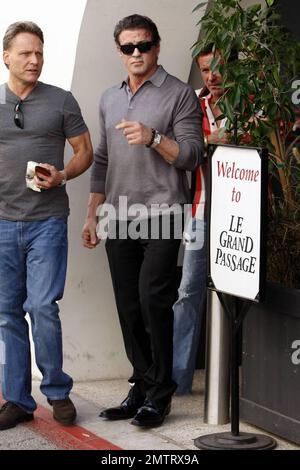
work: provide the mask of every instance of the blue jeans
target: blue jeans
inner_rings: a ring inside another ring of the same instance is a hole
[[[173,305],[174,317],[173,354],[173,379],[178,385],[176,393],[181,394],[191,393],[193,378],[196,362],[196,357],[199,344],[202,320],[206,296],[206,259],[205,236],[205,221],[203,220],[192,218],[189,223],[184,235],[185,247],[181,282],[178,293],[178,301]]]
[[[28,412],[33,412],[36,408],[36,403],[31,394],[31,363],[28,325],[25,319],[26,311],[30,316],[37,364],[42,374],[41,390],[49,399],[63,399],[68,396],[73,384],[72,379],[62,371],[62,343],[61,326],[57,301],[62,298],[65,283],[67,259],[67,222],[61,218],[50,217],[46,220],[29,222],[0,220],[0,339],[4,348],[5,363],[2,369],[2,392],[5,400],[15,403]]]

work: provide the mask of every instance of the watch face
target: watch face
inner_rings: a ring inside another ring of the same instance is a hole
[[[154,147],[160,144],[161,140],[161,138],[162,138],[160,134],[156,131],[154,139],[153,144]]]

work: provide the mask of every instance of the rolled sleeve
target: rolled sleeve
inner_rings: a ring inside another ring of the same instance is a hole
[[[105,168],[98,165],[94,162],[93,166],[92,167],[90,185],[90,192],[93,193],[98,193],[105,194],[106,169]]]
[[[191,87],[186,87],[181,95],[174,113],[173,130],[175,139],[179,146],[179,155],[173,163],[174,166],[179,169],[193,171],[198,166],[202,164],[204,160],[204,147],[202,127],[202,121],[203,115],[197,98],[194,91]]]

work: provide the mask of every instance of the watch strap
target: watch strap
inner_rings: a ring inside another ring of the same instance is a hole
[[[151,129],[152,133],[152,134],[150,142],[147,144],[146,145],[147,148],[150,148],[152,145],[153,144],[156,132],[157,131],[153,128]]]
[[[65,185],[67,181],[67,174],[65,170],[60,170],[59,173],[61,173],[63,177],[62,181],[60,182],[58,186],[60,187]]]

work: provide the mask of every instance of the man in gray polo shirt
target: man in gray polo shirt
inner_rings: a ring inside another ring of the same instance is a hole
[[[0,86],[0,336],[4,359],[2,383],[2,393],[6,402],[0,410],[0,430],[11,428],[20,422],[32,420],[36,404],[31,394],[31,364],[28,325],[25,319],[26,311],[30,316],[37,364],[43,376],[41,389],[53,407],[53,417],[64,425],[73,424],[77,411],[68,396],[72,387],[72,378],[62,371],[62,350],[61,327],[57,302],[63,296],[67,259],[67,219],[69,212],[68,198],[64,185],[67,179],[75,178],[87,169],[92,161],[92,149],[89,134],[78,105],[71,93],[38,81],[43,65],[43,33],[36,24],[29,22],[18,22],[9,26],[3,40],[3,59],[9,71],[8,82]],[[29,161],[38,162],[42,168],[37,170],[33,180],[29,181],[31,189],[26,184],[27,165]],[[66,138],[72,146],[74,155],[64,169],[64,149]]]
[[[132,15],[120,21],[115,28],[114,36],[118,52],[128,72],[128,79],[105,92],[100,102],[100,142],[95,154],[91,180],[91,191],[86,222],[83,231],[84,246],[94,248],[100,241],[96,234],[96,210],[105,200],[115,207],[118,219],[116,224],[120,234],[114,237],[110,234],[106,242],[106,246],[118,312],[127,355],[133,367],[133,374],[129,381],[134,384],[125,400],[119,406],[104,410],[100,416],[112,420],[133,418],[131,423],[138,426],[159,426],[170,411],[171,398],[177,386],[172,379],[172,352],[173,318],[172,306],[176,295],[175,276],[180,239],[174,235],[175,218],[170,216],[170,228],[171,236],[167,239],[162,232],[156,237],[130,237],[122,232],[124,214],[119,205],[119,196],[126,197],[128,208],[132,208],[134,204],[140,204],[146,212],[146,227],[161,222],[163,217],[151,217],[151,206],[165,203],[165,208],[176,203],[185,204],[189,198],[186,170],[193,170],[202,162],[203,148],[201,129],[201,113],[196,96],[192,88],[169,74],[157,63],[160,46],[160,38],[155,24],[149,18],[138,15]],[[131,226],[128,220],[126,227]]]

